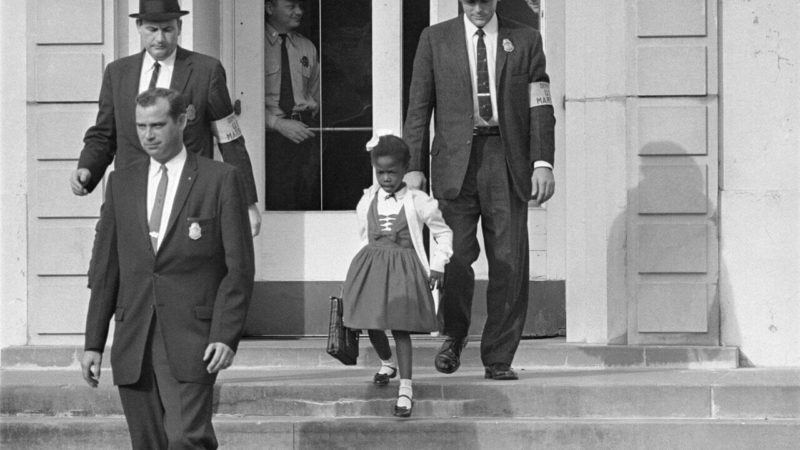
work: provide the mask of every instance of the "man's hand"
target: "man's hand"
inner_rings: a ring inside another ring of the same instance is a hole
[[[89,170],[84,168],[78,168],[72,172],[70,179],[70,183],[72,191],[75,195],[82,196],[87,195],[88,191],[85,187],[89,182],[91,178],[91,174]]]
[[[278,118],[274,126],[275,129],[285,137],[296,144],[298,144],[310,138],[314,137],[314,133],[309,129],[307,125],[299,121],[288,119]]]
[[[423,190],[425,189],[426,181],[425,174],[421,171],[410,171],[405,174],[404,180],[409,189]]]
[[[251,233],[253,237],[257,236],[259,234],[262,220],[258,205],[256,203],[249,205],[248,212],[249,220],[251,228]]]
[[[207,369],[208,373],[213,374],[230,367],[233,362],[235,352],[230,347],[223,343],[219,342],[208,344],[202,361],[206,361],[210,360]]]
[[[102,355],[101,353],[94,351],[85,351],[82,358],[81,363],[82,374],[84,379],[90,387],[96,388],[98,386],[101,373]]]
[[[437,287],[443,287],[444,273],[439,271],[431,270],[429,280],[429,287],[432,291]]]
[[[532,190],[531,199],[537,202],[537,204],[542,204],[551,198],[555,190],[555,183],[553,174],[551,169],[546,167],[539,167],[534,170],[532,177]]]

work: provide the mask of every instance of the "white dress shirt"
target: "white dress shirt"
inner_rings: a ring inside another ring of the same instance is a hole
[[[174,69],[177,51],[177,48],[171,55],[164,60],[159,62],[160,66],[160,70],[156,85],[156,87],[163,88],[170,88],[171,81]],[[139,93],[146,91],[149,87],[150,82],[154,68],[155,59],[145,50],[139,83]]]
[[[498,115],[496,81],[496,57],[498,33],[498,21],[496,13],[483,28],[484,34],[484,42],[487,54],[487,66],[489,74],[489,80],[492,108],[492,118],[487,122],[480,116],[479,109],[477,81],[477,46],[479,38],[476,33],[478,29],[464,14],[463,18],[465,25],[465,36],[467,44],[470,71],[472,83],[474,114],[475,126],[498,126]]]
[[[473,95],[474,119],[474,126],[499,126],[498,115],[496,80],[496,59],[497,45],[499,30],[497,15],[495,13],[483,28],[484,34],[484,43],[486,47],[487,57],[487,66],[489,74],[491,100],[492,104],[492,118],[487,122],[480,116],[479,109],[477,83],[477,49],[478,37],[476,33],[478,29],[469,19],[465,14],[463,17],[465,28],[465,37],[467,44]],[[552,165],[545,161],[534,161],[534,168],[544,167],[552,169]]]
[[[178,186],[187,155],[185,147],[184,146],[178,154],[164,164],[166,166],[168,179],[164,207],[159,228],[159,235],[157,241],[157,249],[160,248],[169,219]],[[162,164],[151,158],[148,173],[147,196],[147,215],[148,221],[151,216],[155,202],[156,193],[158,184],[162,176],[161,167]]]

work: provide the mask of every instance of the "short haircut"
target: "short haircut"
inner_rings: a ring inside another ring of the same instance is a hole
[[[373,164],[377,161],[377,158],[384,156],[389,156],[400,162],[406,167],[408,167],[411,158],[409,148],[405,142],[399,137],[392,135],[385,135],[380,137],[377,144],[370,152],[371,160]]]
[[[155,105],[158,99],[162,98],[168,101],[169,107],[169,115],[173,120],[177,121],[179,116],[186,113],[186,102],[183,96],[177,91],[171,89],[161,88],[151,88],[137,95],[136,99],[135,99],[137,106],[148,107]]]

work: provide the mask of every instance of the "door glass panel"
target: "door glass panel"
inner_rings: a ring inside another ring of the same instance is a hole
[[[299,57],[304,78],[292,77],[292,81],[302,80],[304,91],[293,85],[295,99],[308,95],[315,99],[307,105],[300,100],[293,109],[293,118],[304,123],[315,135],[298,144],[290,141],[278,127],[270,127],[267,119],[265,204],[267,210],[345,210],[354,209],[363,189],[372,183],[372,170],[364,145],[372,136],[372,51],[371,0],[299,1],[274,0],[273,4],[278,6],[285,3],[297,4],[303,10],[301,24],[294,30],[309,40],[314,49],[303,54],[287,51],[290,65]],[[281,81],[280,40],[270,39],[271,28],[268,23],[266,37],[266,70],[267,110],[278,102]],[[318,89],[313,90],[314,68],[319,72]],[[309,55],[314,54],[318,63],[316,67]],[[284,115],[278,107],[278,114]]]

